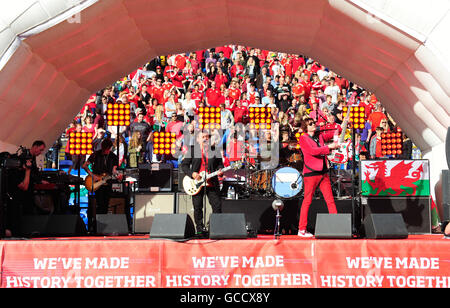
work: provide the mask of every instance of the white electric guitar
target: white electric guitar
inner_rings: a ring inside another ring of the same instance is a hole
[[[332,151],[328,156],[329,161],[333,163],[340,164],[344,164],[348,162],[349,156],[349,150],[351,146],[351,140],[344,142],[344,140],[347,128],[350,115],[350,111],[351,105],[355,102],[356,92],[349,98],[348,105],[347,114],[342,124],[342,131],[338,141],[338,145],[339,147]]]
[[[229,166],[215,172],[208,174],[204,171],[203,171],[199,174],[201,178],[201,180],[196,180],[188,176],[185,176],[183,180],[183,187],[185,191],[188,195],[194,195],[198,194],[202,187],[207,185],[207,181],[211,178],[217,176],[219,173],[229,171],[227,170],[233,169],[237,170],[238,169],[242,166],[242,162],[241,161],[237,161],[235,162],[234,162]]]

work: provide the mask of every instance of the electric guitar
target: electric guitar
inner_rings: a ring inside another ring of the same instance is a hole
[[[101,175],[100,174],[101,178],[100,180],[94,180],[92,176],[88,175],[85,179],[85,183],[84,184],[87,190],[92,193],[99,189],[102,185],[106,184],[108,180],[115,178],[115,177],[105,173]]]
[[[198,194],[202,187],[207,185],[207,181],[211,178],[216,176],[221,172],[225,172],[231,169],[235,169],[236,170],[242,167],[242,162],[238,161],[235,162],[234,162],[229,166],[215,172],[208,174],[204,171],[203,171],[199,174],[201,178],[201,180],[196,180],[186,175],[183,180],[183,187],[185,191],[188,195],[194,195]]]
[[[356,93],[355,91],[349,99],[347,107],[347,114],[342,124],[342,131],[338,141],[338,148],[331,151],[331,152],[328,156],[329,161],[333,163],[340,164],[344,164],[348,162],[349,156],[349,151],[351,144],[351,140],[344,142],[344,140],[347,128],[350,115],[350,110],[351,106],[355,101]]]

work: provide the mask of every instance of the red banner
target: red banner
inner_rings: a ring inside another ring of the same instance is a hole
[[[410,238],[404,240],[308,240],[286,235],[280,239],[215,240],[197,240],[182,242],[163,240],[133,239],[103,240],[54,240],[0,241],[1,279],[1,287],[6,288],[197,288],[259,288],[324,287],[328,288],[341,287],[358,288],[399,287],[450,288],[450,242],[437,235]]]

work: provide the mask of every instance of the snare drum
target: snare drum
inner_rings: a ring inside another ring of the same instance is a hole
[[[273,174],[271,183],[272,185],[272,189],[275,195],[280,198],[287,199],[293,198],[297,196],[301,192],[303,188],[303,179],[301,174],[298,170],[291,167],[282,167]]]

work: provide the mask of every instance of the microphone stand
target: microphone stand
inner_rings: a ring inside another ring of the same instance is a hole
[[[356,216],[356,189],[355,185],[356,163],[356,156],[355,135],[355,130],[352,126],[352,215],[353,219],[352,224],[352,230],[354,235],[358,236],[358,229],[356,225],[357,221]]]
[[[277,239],[281,236],[280,229],[280,222],[281,216],[279,207],[277,207],[276,212],[276,217],[275,230],[274,235],[276,240]]]

